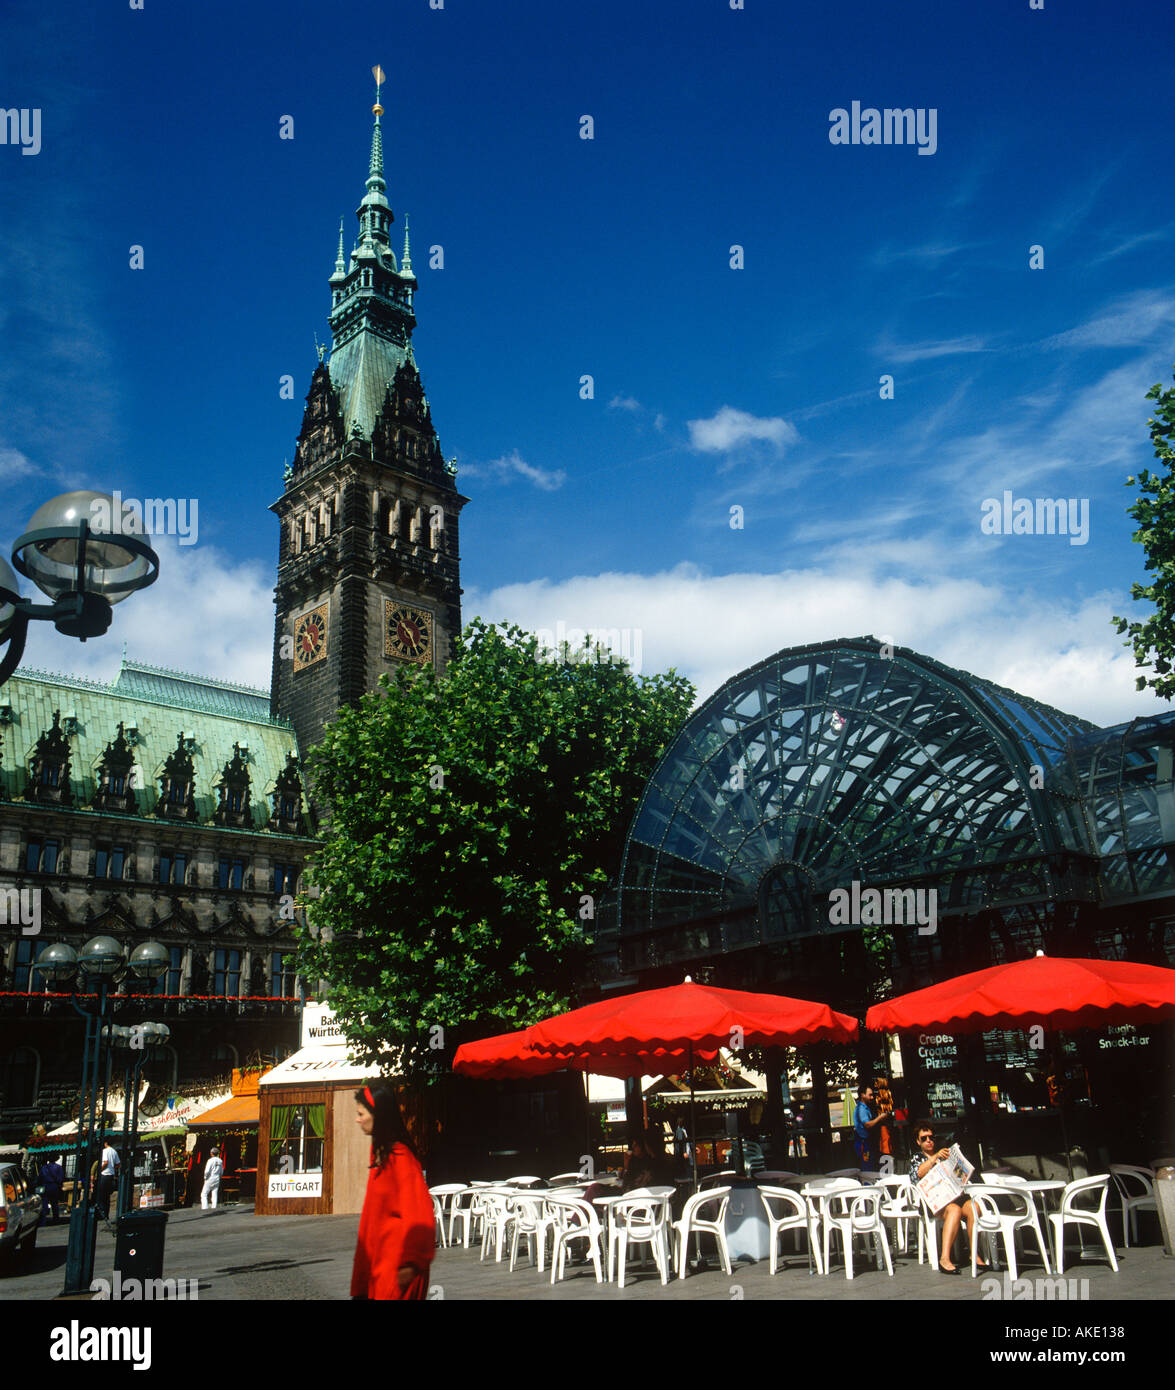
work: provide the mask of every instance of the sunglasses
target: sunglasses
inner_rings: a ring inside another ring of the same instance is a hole
[[[928,1135],[924,1134],[919,1138],[918,1142],[921,1143],[925,1142],[928,1140],[931,1142],[935,1142],[935,1135]]]

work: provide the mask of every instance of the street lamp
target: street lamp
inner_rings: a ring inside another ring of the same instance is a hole
[[[138,1135],[138,1104],[142,1070],[151,1048],[164,1044],[170,1036],[170,1030],[165,1024],[146,1021],[131,1027],[108,1025],[102,1032],[119,1052],[124,1052],[124,1098],[117,1217],[121,1218],[132,1209],[134,1189],[134,1159]],[[152,949],[167,954],[153,941],[139,948],[132,955],[129,967],[134,970],[136,956]]]
[[[158,980],[167,966],[168,952],[157,942],[146,942],[136,948],[128,962],[121,945],[113,938],[101,935],[86,942],[79,953],[63,942],[47,947],[38,958],[36,969],[51,983],[71,989],[73,1007],[86,1023],[74,1174],[74,1199],[71,1207],[64,1294],[89,1293],[93,1271],[98,1212],[88,1182],[92,1154],[96,1145],[100,1154],[104,1141],[106,1102],[113,1039],[107,1024],[113,986],[130,974],[146,984]],[[91,994],[96,1002],[89,1008],[78,1001],[81,994]],[[100,1111],[98,1090],[100,1079],[102,1092]]]
[[[121,506],[108,494],[85,490],[60,495],[41,506],[30,520],[29,528],[14,544],[11,564],[53,601],[39,606],[21,597],[13,569],[0,558],[0,650],[7,646],[0,661],[0,685],[13,673],[23,656],[29,621],[50,620],[62,634],[85,639],[106,633],[112,619],[112,605],[154,582],[159,572],[158,555],[139,535],[125,533]],[[139,528],[137,518],[130,518],[132,530]]]

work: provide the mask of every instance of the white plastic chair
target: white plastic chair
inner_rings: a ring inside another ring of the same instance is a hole
[[[747,1177],[754,1177],[765,1168],[765,1159],[762,1147],[757,1141],[743,1141],[742,1147],[744,1171]]]
[[[935,1274],[941,1273],[938,1237],[935,1214],[916,1184],[911,1183],[913,1198],[919,1209],[920,1217],[918,1228],[919,1237],[918,1248],[918,1260],[920,1266],[926,1258]]]
[[[916,1199],[909,1176],[896,1176],[881,1177],[875,1185],[882,1194],[881,1214],[884,1221],[893,1221],[899,1254],[905,1254],[908,1248],[910,1222],[921,1222],[922,1213]]]
[[[512,1217],[510,1206],[511,1195],[500,1190],[483,1190],[478,1195],[482,1205],[482,1233],[481,1258],[483,1262],[491,1242],[496,1246],[495,1260],[501,1263],[507,1233]]]
[[[1050,1213],[1048,1219],[1052,1230],[1057,1273],[1062,1275],[1064,1268],[1064,1238],[1066,1224],[1093,1227],[1100,1234],[1112,1268],[1117,1274],[1118,1266],[1106,1219],[1106,1206],[1111,1178],[1108,1173],[1077,1180],[1066,1185],[1061,1197],[1060,1210],[1056,1213]],[[1086,1200],[1086,1194],[1095,1201],[1096,1206]]]
[[[620,1288],[624,1287],[626,1258],[629,1245],[649,1244],[663,1285],[667,1285],[669,1268],[668,1229],[668,1196],[641,1195],[638,1189],[612,1208],[612,1225],[611,1242],[615,1243],[618,1258],[617,1281]]]
[[[822,1234],[829,1199],[838,1192],[863,1190],[861,1184],[854,1179],[829,1177],[815,1180],[805,1186],[812,1191],[806,1196],[808,1207],[809,1248],[812,1252],[817,1272],[823,1275],[826,1271],[822,1251]]]
[[[770,1272],[773,1276],[777,1271],[779,1252],[779,1236],[786,1231],[803,1231],[811,1244],[811,1232],[807,1205],[799,1193],[786,1188],[760,1184],[758,1190],[768,1217],[770,1249]]]
[[[1130,1249],[1130,1233],[1133,1228],[1134,1244],[1138,1245],[1138,1211],[1157,1211],[1157,1202],[1154,1189],[1154,1171],[1138,1165],[1113,1164],[1108,1167],[1122,1204],[1124,1247]]]
[[[506,1179],[502,1185],[506,1187],[519,1187],[526,1188],[541,1185],[544,1181],[541,1177],[530,1175],[523,1175]]]
[[[831,1172],[826,1176],[833,1179],[860,1179],[862,1170],[858,1168],[846,1168]]]
[[[887,1272],[892,1278],[893,1269],[888,1239],[881,1213],[883,1193],[874,1187],[831,1194],[824,1216],[824,1262],[826,1272],[830,1269],[830,1238],[835,1235],[840,1237],[844,1251],[847,1280],[854,1279],[853,1260],[854,1236],[861,1236],[872,1240],[879,1270],[883,1255]]]
[[[518,1196],[510,1201],[511,1215],[511,1240],[510,1271],[514,1272],[520,1240],[526,1240],[528,1257],[532,1265],[536,1264],[540,1273],[544,1272],[544,1266],[547,1231],[554,1222],[548,1214],[544,1197],[537,1194],[533,1196]]]
[[[554,1220],[551,1228],[554,1233],[551,1269],[551,1284],[563,1279],[567,1248],[572,1241],[583,1240],[587,1242],[587,1253],[592,1262],[597,1283],[604,1283],[600,1251],[602,1230],[598,1216],[589,1203],[576,1198],[547,1195],[545,1199],[546,1205]]]
[[[1018,1276],[1015,1243],[1016,1231],[1032,1231],[1036,1239],[1046,1274],[1051,1275],[1048,1252],[1031,1192],[1012,1184],[1004,1186],[986,1182],[970,1189],[967,1194],[975,1210],[975,1236],[971,1250],[971,1276],[976,1277],[979,1236],[987,1237],[989,1254],[993,1254],[997,1235],[1002,1239],[1005,1259],[1011,1279],[1016,1280]]]
[[[580,1170],[559,1173],[547,1180],[549,1188],[554,1189],[566,1186],[584,1185],[588,1181]]]
[[[716,1187],[690,1196],[684,1206],[682,1216],[669,1224],[673,1233],[675,1257],[678,1277],[685,1279],[688,1260],[689,1241],[691,1236],[705,1232],[715,1237],[724,1273],[729,1276],[732,1272],[725,1228],[725,1218],[731,1192],[730,1187]],[[717,1204],[717,1210],[708,1217],[702,1215],[704,1207]]]
[[[449,1211],[449,1245],[454,1244],[454,1226],[461,1225],[461,1245],[466,1249],[470,1248],[471,1237],[479,1233],[482,1222],[484,1206],[478,1195],[480,1188],[470,1185],[453,1195]]]
[[[466,1186],[462,1183],[452,1183],[430,1187],[429,1192],[433,1199],[435,1213],[440,1235],[442,1248],[447,1248],[450,1243],[450,1233],[452,1225],[452,1215],[453,1203],[459,1195],[465,1192]]]
[[[740,1175],[733,1169],[719,1171],[701,1179],[699,1183],[699,1190],[727,1183],[727,1179],[736,1178]]]

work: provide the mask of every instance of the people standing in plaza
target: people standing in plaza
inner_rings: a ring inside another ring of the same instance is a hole
[[[353,1266],[351,1290],[352,1298],[390,1300],[423,1300],[427,1295],[430,1266],[435,1254],[435,1213],[417,1153],[406,1127],[394,1092],[388,1085],[377,1084],[355,1091],[356,1121],[363,1133],[372,1139],[370,1169]]]
[[[110,1196],[116,1185],[120,1160],[116,1151],[108,1142],[104,1144],[99,1161],[95,1200],[104,1221],[109,1221],[109,1210]]]
[[[876,1130],[881,1122],[881,1116],[877,1114],[872,1104],[873,1096],[872,1087],[866,1084],[858,1087],[857,1094],[857,1101],[854,1113],[854,1143],[861,1171],[871,1171],[875,1165],[876,1143]]]
[[[224,1169],[224,1165],[217,1147],[213,1146],[210,1152],[210,1156],[204,1168],[204,1180],[201,1196],[201,1208],[216,1210],[221,1179]]]
[[[52,1224],[57,1224],[60,1218],[60,1206],[64,1185],[64,1170],[56,1155],[49,1155],[39,1172],[39,1182],[43,1190],[43,1204],[40,1224],[44,1224],[51,1209],[52,1215]]]

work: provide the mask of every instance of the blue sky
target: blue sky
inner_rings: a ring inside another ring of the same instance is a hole
[[[199,500],[199,544],[161,543],[162,580],[119,612],[110,637],[82,648],[48,630],[30,640],[30,664],[110,676],[119,654],[267,685],[277,536],[271,513],[325,325],[339,215],[352,239],[370,142],[371,64],[384,64],[386,172],[397,232],[409,212],[418,278],[416,350],[445,452],[459,459],[466,616],[640,631],[643,669],[684,668],[706,694],[733,672],[790,643],[873,632],[1106,723],[1164,706],[1134,691],[1130,657],[1108,623],[1143,573],[1123,479],[1150,462],[1145,391],[1175,363],[1174,215],[1160,157],[1170,76],[1153,5],[987,3],[811,6],[708,0],[633,3],[444,2],[164,5],[53,3],[4,16],[0,106],[42,110],[40,153],[0,145],[0,491],[9,544],[39,501],[66,485]],[[936,111],[938,148],[830,144],[830,111],[853,104]],[[982,502],[1003,494],[1087,500],[1090,538],[981,533]],[[296,401],[279,399],[281,374],[295,376]],[[444,246],[444,270],[427,268],[431,245]],[[294,116],[294,140],[278,139],[281,116]],[[129,269],[130,246],[144,247],[144,269]],[[579,139],[582,115],[594,117],[595,139]]]

